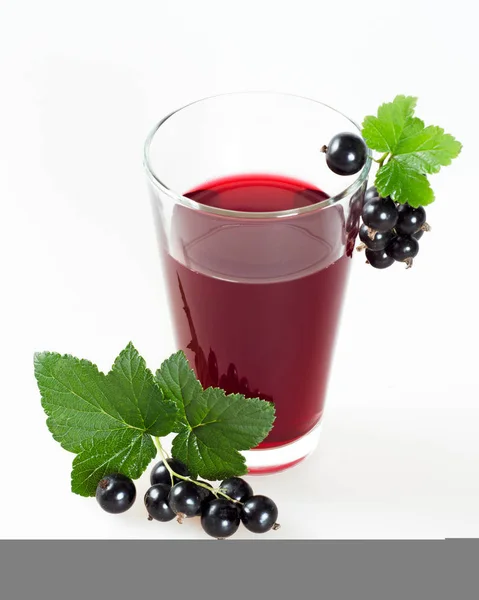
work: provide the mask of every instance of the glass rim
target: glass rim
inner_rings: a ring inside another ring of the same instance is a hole
[[[153,170],[150,159],[150,148],[156,134],[169,119],[178,113],[194,105],[218,98],[243,95],[258,95],[287,97],[310,102],[335,112],[348,121],[357,129],[360,135],[361,130],[358,124],[339,110],[315,99],[290,93],[263,91],[241,91],[218,94],[201,98],[182,106],[163,117],[153,128],[148,135],[144,145],[143,164],[149,179],[153,185],[175,202],[191,209],[198,210],[223,216],[254,219],[263,218],[271,219],[298,216],[302,214],[312,212],[333,205],[356,192],[367,179],[372,162],[372,151],[367,147],[366,161],[363,167],[359,172],[357,178],[346,188],[340,192],[320,202],[299,208],[276,211],[255,212],[234,210],[215,207],[200,203],[174,190],[165,184]]]

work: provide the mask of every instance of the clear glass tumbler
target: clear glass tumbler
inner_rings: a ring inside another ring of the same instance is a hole
[[[245,452],[249,473],[267,473],[285,469],[306,457],[317,445],[335,339],[371,161],[369,154],[364,168],[355,176],[341,177],[330,171],[320,150],[337,133],[347,131],[358,133],[357,125],[341,113],[317,101],[291,95],[256,92],[228,94],[200,100],[178,110],[159,121],[146,140],[144,158],[177,346],[185,352],[203,386],[221,386],[225,391],[273,401],[277,417],[272,432],[258,448]]]

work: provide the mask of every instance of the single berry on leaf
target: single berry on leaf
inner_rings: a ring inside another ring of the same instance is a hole
[[[247,500],[242,507],[241,512],[241,519],[245,527],[249,530],[255,533],[264,533],[268,531],[272,528],[276,529],[280,526],[276,522],[278,515],[278,510],[276,504],[268,497],[261,495],[256,495]]]
[[[419,244],[417,240],[410,236],[398,236],[393,239],[386,249],[387,254],[393,259],[399,262],[404,262],[408,261],[408,267],[411,263],[409,259],[413,259],[419,252]]]
[[[426,221],[426,214],[425,209],[421,206],[414,208],[407,204],[403,204],[398,206],[398,218],[396,228],[397,233],[404,235],[411,235],[419,231]]]
[[[204,531],[213,538],[227,538],[234,534],[238,529],[240,522],[240,518],[239,511],[235,504],[225,499],[216,499],[203,506],[201,517],[201,524]]]
[[[96,493],[96,498],[100,506],[107,512],[114,514],[118,514],[127,511],[133,504],[136,497],[136,489],[132,480],[127,476],[117,473],[113,473],[102,478],[97,486]]]
[[[241,478],[237,477],[232,477],[224,480],[220,485],[221,491],[237,502],[243,502],[253,495],[253,490],[247,482]]]
[[[395,235],[393,231],[379,232],[375,233],[374,238],[369,235],[370,228],[363,224],[362,224],[359,231],[359,238],[368,249],[376,251],[384,250],[389,243]]]
[[[171,487],[166,484],[159,483],[161,484],[156,484],[149,488],[144,497],[144,503],[150,518],[163,522],[167,522],[175,518],[175,514],[170,507],[168,503],[168,498]]]
[[[366,161],[367,153],[366,145],[363,139],[358,135],[351,133],[340,133],[333,137],[325,149],[327,166],[336,174],[345,176],[354,174],[361,170]]]
[[[375,251],[366,248],[366,254],[367,262],[373,267],[379,269],[384,269],[390,267],[394,263],[394,259],[389,256],[385,250]]]
[[[151,485],[162,483],[171,486],[172,483],[170,473],[163,461],[159,461],[153,468],[150,475],[150,481]],[[180,461],[176,459],[170,458],[167,461],[171,469],[176,473],[184,477],[188,476],[189,474],[187,467]],[[175,484],[182,480],[175,477],[173,483]]]
[[[394,202],[389,197],[385,198],[380,198],[378,197],[371,200],[364,205],[362,213],[363,223],[375,231],[385,232],[394,228],[398,219],[398,210]]]
[[[180,481],[171,488],[168,498],[168,504],[175,514],[181,517],[193,517],[199,514],[201,507],[203,497],[199,490],[200,488],[195,483],[188,481]]]

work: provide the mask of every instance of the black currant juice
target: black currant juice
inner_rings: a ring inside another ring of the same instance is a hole
[[[172,217],[172,253],[163,253],[178,344],[185,352],[203,386],[220,386],[228,393],[240,392],[249,397],[257,396],[275,403],[276,419],[273,429],[260,448],[272,448],[294,441],[310,431],[321,418],[337,325],[350,263],[345,253],[345,221],[342,207],[335,205],[315,210],[314,205],[328,197],[323,192],[299,181],[281,177],[253,175],[217,180],[185,194],[199,203],[198,211],[176,204]],[[207,207],[263,214],[259,215],[219,214]],[[270,212],[302,209],[297,215],[281,217],[266,214]]]

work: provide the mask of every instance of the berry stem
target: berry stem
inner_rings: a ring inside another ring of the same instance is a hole
[[[379,164],[379,168],[381,168],[386,160],[390,154],[389,152],[385,152],[380,158],[380,159],[374,161],[377,162]]]
[[[170,466],[167,459],[167,453],[163,448],[160,441],[160,437],[153,437],[154,441],[159,453],[162,460],[170,475],[171,481],[171,486],[175,485],[174,484],[174,476],[179,477],[177,478],[186,479],[173,471]]]
[[[217,496],[219,495],[232,502],[238,504],[242,504],[242,503],[230,497],[218,489],[213,488],[206,484],[194,480],[187,476],[183,476],[175,472],[171,467],[168,462],[166,458],[166,453],[162,446],[161,442],[159,437],[153,437],[156,446],[159,454],[162,460],[170,475],[173,487],[174,483],[173,477],[193,483],[198,486],[206,489],[211,492]]]

